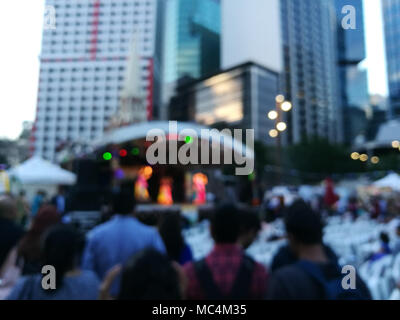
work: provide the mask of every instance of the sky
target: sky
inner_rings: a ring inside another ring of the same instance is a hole
[[[366,58],[362,64],[362,66],[368,70],[368,82],[370,94],[379,94],[387,96],[388,92],[386,73],[386,61],[384,48],[385,48],[383,33],[383,24],[381,4],[381,0],[363,0],[364,8],[364,22],[366,41]]]
[[[44,0],[0,0],[0,38],[2,43],[0,51],[0,136],[13,139],[19,136],[22,129],[22,122],[26,120],[33,121],[35,116],[39,73],[39,58],[41,42],[44,10]],[[369,90],[371,94],[378,94],[387,95],[387,85],[383,38],[383,30],[380,0],[364,0],[365,30],[366,37],[367,57],[362,66],[368,70]]]

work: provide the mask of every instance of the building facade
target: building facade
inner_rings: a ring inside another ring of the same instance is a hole
[[[255,140],[270,144],[276,143],[269,135],[269,131],[275,127],[275,122],[268,119],[267,115],[269,111],[275,110],[275,98],[279,92],[279,74],[253,62],[250,62],[222,71],[212,76],[193,81],[189,79],[178,87],[176,96],[171,99],[169,110],[169,120],[193,121],[222,130],[226,128],[254,129]]]
[[[109,119],[116,111],[119,105],[120,93],[122,89],[127,61],[134,35],[138,41],[138,49],[140,56],[141,84],[146,96],[148,118],[152,119],[153,109],[153,62],[156,32],[156,18],[159,14],[158,0],[122,0],[118,1],[106,0],[47,0],[46,5],[55,8],[55,25],[53,29],[44,28],[40,61],[40,74],[36,118],[33,130],[32,152],[54,162],[56,149],[63,144],[85,142],[100,138],[108,124]]]
[[[281,10],[284,68],[282,80],[286,99],[292,102],[293,106],[292,112],[287,114],[288,129],[283,136],[286,143],[296,143],[315,136],[324,137],[332,141],[343,141],[341,112],[338,102],[339,96],[336,48],[336,21],[334,3],[330,1],[300,0],[281,0]]]
[[[386,46],[386,52],[387,72],[390,102],[389,100],[390,107],[389,116],[392,117],[396,117],[400,116],[400,66],[399,62],[400,56],[400,45],[399,41],[400,23],[399,14],[400,16],[400,0],[382,0],[382,4],[384,28],[384,34]]]
[[[159,118],[163,119],[167,119],[169,99],[175,94],[176,86],[179,79],[185,77],[190,77],[197,79],[210,75],[216,72],[220,69],[220,45],[221,11],[220,0],[165,0],[164,6],[165,14],[163,18],[163,34],[162,45],[156,55],[161,61],[161,74],[162,80],[160,100],[157,104],[160,105]]]
[[[363,7],[362,0],[355,0],[350,3],[345,0],[335,0],[336,13],[337,17],[337,51],[339,74],[340,104],[341,102],[343,113],[344,142],[352,145],[357,137],[365,136],[367,127],[367,109],[369,105],[369,95],[368,90],[367,71],[360,68],[360,64],[366,57],[364,28]],[[342,23],[346,19],[346,15],[354,13],[355,22],[354,28],[344,29]],[[350,4],[353,12],[346,7]]]

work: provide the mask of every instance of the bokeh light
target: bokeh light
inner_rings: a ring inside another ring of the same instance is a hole
[[[270,111],[268,114],[268,118],[272,120],[273,120],[277,119],[278,115],[278,113],[274,110]]]
[[[374,155],[371,159],[371,163],[376,164],[378,164],[380,160],[379,157],[375,156]]]
[[[139,148],[135,147],[134,147],[131,152],[132,154],[136,156],[137,155],[139,154]]]
[[[276,129],[273,129],[269,131],[269,133],[270,137],[274,138],[278,136],[279,133],[278,132]]]
[[[360,158],[360,154],[358,152],[355,152],[351,153],[351,158],[354,160],[358,160]]]
[[[276,96],[276,102],[278,103],[282,103],[284,101],[285,97],[283,95],[280,95]]]
[[[281,132],[286,130],[287,126],[285,122],[279,122],[276,126],[277,130],[281,131]]]
[[[122,157],[126,157],[127,155],[127,150],[123,149],[122,148],[119,152],[119,155]]]
[[[111,160],[112,158],[112,154],[110,152],[107,152],[103,153],[103,159],[107,161]]]
[[[291,110],[292,108],[292,104],[290,102],[286,101],[282,103],[281,108],[283,111],[287,112]]]

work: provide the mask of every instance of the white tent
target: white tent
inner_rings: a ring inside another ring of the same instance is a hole
[[[390,188],[396,191],[400,191],[400,177],[398,174],[394,173],[390,173],[390,174],[383,178],[374,182],[373,185],[377,187],[386,188]]]
[[[16,179],[24,185],[73,185],[76,181],[76,175],[53,164],[36,156],[29,159],[23,163],[13,168],[9,172],[9,176]]]

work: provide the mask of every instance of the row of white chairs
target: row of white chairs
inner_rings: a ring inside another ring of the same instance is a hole
[[[374,262],[365,262],[370,255],[378,251],[380,246],[379,239],[380,232],[385,231],[393,238],[394,236],[394,230],[397,223],[387,224],[383,224],[367,218],[362,218],[355,221],[355,222],[337,217],[327,219],[327,224],[324,230],[324,242],[330,246],[340,258],[339,262],[343,265],[348,264],[354,265],[357,269],[361,277],[367,284],[374,299],[391,299],[400,298],[400,291],[396,288],[396,284],[400,282],[400,255],[384,257]],[[253,244],[248,248],[247,253],[257,261],[269,268],[273,258],[276,253],[286,240],[267,241],[272,235],[279,236],[284,234],[284,227],[282,221],[279,220],[263,226],[262,230]],[[213,241],[209,232],[209,223],[205,221],[183,232],[187,243],[191,246],[195,259],[200,259],[207,255],[213,247]]]

